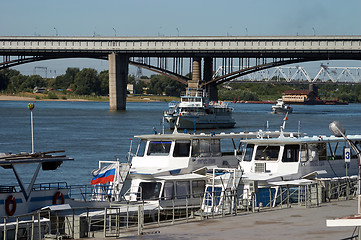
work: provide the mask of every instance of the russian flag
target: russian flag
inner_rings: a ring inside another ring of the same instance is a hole
[[[92,173],[93,177],[91,181],[91,185],[101,184],[105,184],[114,180],[116,168],[116,164],[111,164],[109,165],[98,169],[93,171]]]

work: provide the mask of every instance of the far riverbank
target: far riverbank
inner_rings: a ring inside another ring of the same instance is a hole
[[[18,95],[0,95],[0,101],[74,101],[94,101],[105,102],[109,101],[109,97],[99,97],[93,98],[95,97],[85,98],[80,97],[76,98],[59,98],[55,99],[45,98],[41,95],[37,94],[27,94],[22,96]],[[175,97],[161,96],[146,95],[138,96],[128,95],[127,98],[127,102],[160,102],[179,101],[179,98]]]

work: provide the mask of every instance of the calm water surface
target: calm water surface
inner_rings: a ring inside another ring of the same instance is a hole
[[[116,158],[125,159],[130,145],[130,140],[134,135],[151,134],[154,126],[160,133],[162,129],[161,120],[163,111],[167,109],[167,103],[127,103],[127,111],[121,112],[110,112],[108,102],[47,102],[35,102],[34,117],[35,152],[58,150],[66,150],[66,154],[76,160],[71,162],[65,162],[57,171],[40,172],[38,182],[66,181],[70,184],[89,184],[91,177],[90,171],[98,167],[98,160],[112,160]],[[351,104],[346,106],[293,106],[294,112],[289,115],[286,127],[287,131],[297,131],[300,124],[301,131],[313,135],[330,135],[328,128],[329,123],[335,120],[340,121],[344,126],[348,134],[361,134],[360,124],[361,120],[361,104]],[[31,151],[30,111],[26,108],[29,102],[21,101],[0,101],[0,152],[10,152],[15,153]],[[256,131],[265,127],[268,120],[270,130],[279,130],[284,115],[271,114],[271,104],[230,104],[234,109],[234,117],[237,123],[235,128],[231,129],[216,130],[216,132],[225,132]],[[16,181],[11,170],[0,168],[0,184],[12,184]],[[35,166],[28,166],[18,170],[24,178],[24,182],[29,182]],[[197,132],[209,132],[212,130],[203,130]]]

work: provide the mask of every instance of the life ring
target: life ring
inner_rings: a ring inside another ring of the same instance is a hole
[[[5,209],[8,216],[10,216],[14,215],[14,214],[16,210],[16,200],[14,196],[11,195],[6,199],[5,204]],[[10,210],[10,205],[12,202],[12,207]]]
[[[58,204],[58,200],[60,197],[60,204],[64,204],[65,201],[64,196],[59,190],[58,192],[57,192],[54,194],[52,203],[53,205],[57,205]]]

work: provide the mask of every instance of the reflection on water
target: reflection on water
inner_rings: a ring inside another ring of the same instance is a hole
[[[63,180],[71,184],[86,184],[90,182],[90,171],[98,167],[98,160],[112,160],[116,158],[125,159],[130,145],[130,140],[134,135],[151,134],[154,126],[160,133],[162,129],[162,112],[167,109],[167,103],[127,103],[127,111],[117,112],[110,112],[108,102],[67,102],[36,102],[34,112],[35,138],[35,151],[66,150],[67,155],[74,158],[75,162],[66,162],[57,171],[51,171],[50,175],[53,180],[49,180],[49,172],[40,172],[38,182],[57,181]],[[299,125],[302,132],[306,132],[310,135],[331,135],[327,125],[334,120],[340,121],[345,127],[348,134],[354,134],[361,133],[359,126],[361,118],[361,104],[349,104],[351,105],[325,106],[304,106],[293,105],[294,112],[288,116],[286,131],[298,131]],[[31,151],[30,112],[27,108],[28,102],[20,101],[0,101],[0,117],[1,121],[0,142],[0,152],[10,152],[14,153]],[[237,123],[235,128],[215,130],[217,132],[226,132],[255,131],[266,128],[267,124],[271,130],[279,130],[284,116],[271,113],[271,104],[234,104],[229,105],[234,108],[234,117]],[[0,169],[0,181],[4,184],[15,181],[11,170]],[[29,168],[19,171],[28,178],[30,177]],[[209,132],[214,130],[201,130],[201,132]],[[192,132],[193,128],[187,131]],[[166,132],[170,132],[166,127]]]

